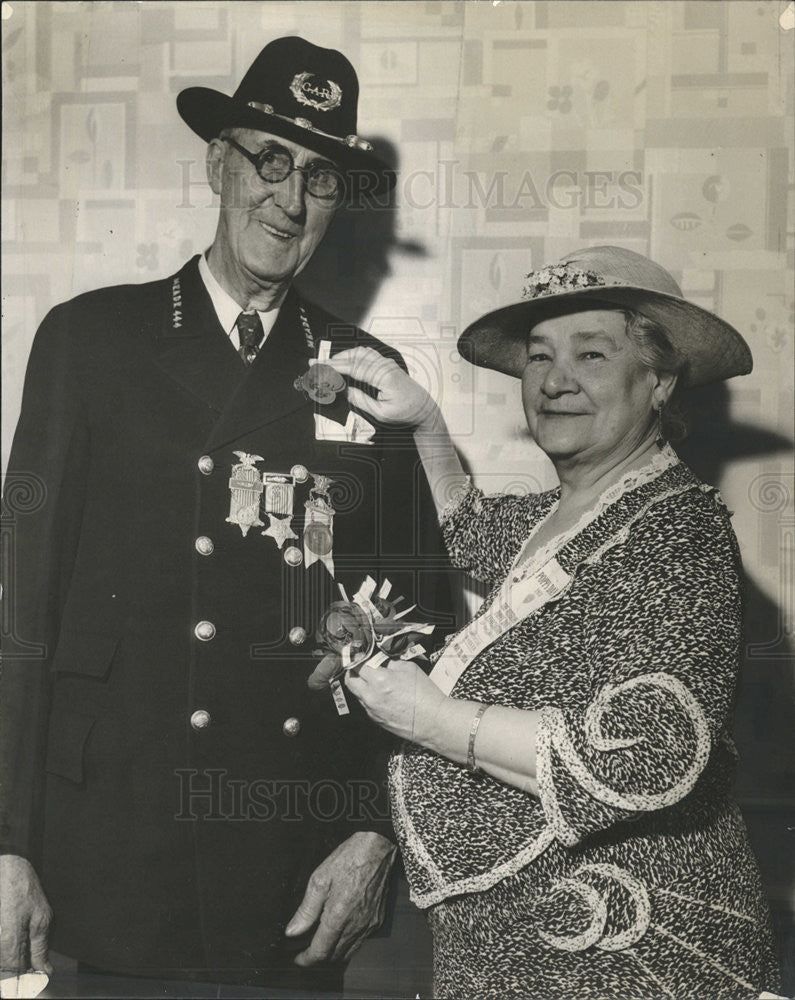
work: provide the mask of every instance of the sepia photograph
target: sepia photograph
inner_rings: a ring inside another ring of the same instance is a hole
[[[795,997],[795,2],[758,0],[2,0],[2,672],[0,676],[0,994],[4,998],[290,998],[309,1000],[743,1000]]]

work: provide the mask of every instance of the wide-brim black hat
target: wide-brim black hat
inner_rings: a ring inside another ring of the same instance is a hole
[[[357,177],[357,189],[360,193],[381,194],[395,186],[395,174],[373,151],[372,143],[357,134],[358,80],[353,66],[340,51],[317,46],[295,35],[271,41],[257,56],[232,97],[206,87],[189,87],[177,96],[177,108],[184,121],[207,143],[227,127],[244,127],[260,130],[288,139],[336,162],[342,170]]]
[[[680,288],[668,271],[644,256],[621,247],[599,246],[575,251],[557,263],[528,274],[524,300],[501,308],[481,317],[464,330],[458,342],[459,354],[474,364],[521,378],[527,362],[528,335],[533,326],[550,317],[587,308],[629,310],[638,312],[660,325],[685,363],[678,382],[683,387],[692,387],[749,373],[753,364],[750,348],[738,331],[715,314],[685,299]]]

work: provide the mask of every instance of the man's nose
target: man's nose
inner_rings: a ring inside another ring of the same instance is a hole
[[[291,172],[284,180],[274,185],[274,198],[278,206],[288,215],[293,218],[297,218],[305,212],[305,200],[307,195],[306,186],[306,180],[303,173],[296,169]]]

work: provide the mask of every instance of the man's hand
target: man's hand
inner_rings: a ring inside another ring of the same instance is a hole
[[[310,877],[304,898],[286,929],[287,936],[297,936],[309,930],[319,917],[319,923],[310,945],[295,958],[295,963],[304,966],[327,960],[347,960],[366,937],[381,925],[384,919],[388,876],[396,855],[396,846],[376,832],[354,833],[316,868]]]
[[[0,967],[3,972],[23,973],[30,968],[51,973],[52,967],[48,960],[48,934],[52,913],[36,873],[29,861],[19,856],[7,854],[0,856]]]

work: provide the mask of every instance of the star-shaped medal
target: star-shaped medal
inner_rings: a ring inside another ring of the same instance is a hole
[[[291,529],[291,516],[281,517],[269,513],[268,515],[270,522],[269,527],[261,533],[264,536],[268,536],[273,537],[280,550],[288,539],[297,539],[297,534]]]

